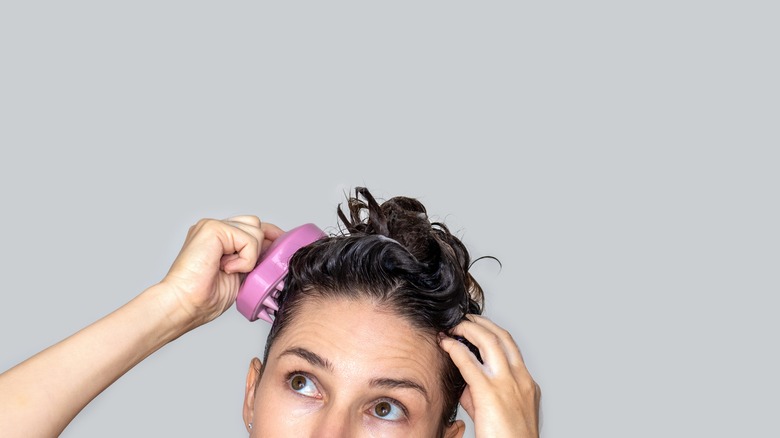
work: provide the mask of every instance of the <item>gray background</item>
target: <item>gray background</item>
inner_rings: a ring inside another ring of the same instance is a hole
[[[336,226],[335,207],[354,186],[366,185],[382,198],[402,194],[421,198],[433,216],[448,223],[477,256],[496,255],[504,264],[479,263],[473,271],[488,292],[487,314],[515,334],[532,373],[543,389],[544,437],[778,436],[777,368],[778,217],[779,9],[768,1],[677,1],[647,2],[182,2],[4,2],[0,4],[0,116],[1,264],[0,370],[6,369],[115,309],[164,276],[189,227],[200,218],[250,213],[286,228],[311,220],[325,228]],[[244,377],[250,358],[262,350],[267,327],[246,322],[233,308],[220,319],[182,337],[137,366],[93,402],[64,433],[65,437],[198,436],[244,436],[241,412]]]

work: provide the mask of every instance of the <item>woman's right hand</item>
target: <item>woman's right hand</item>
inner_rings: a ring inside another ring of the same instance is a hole
[[[234,303],[243,274],[253,269],[262,250],[284,232],[272,224],[262,223],[256,216],[240,216],[224,220],[203,219],[191,227],[181,250],[164,279],[113,312],[0,375],[0,427],[3,437],[59,436],[72,419],[95,397],[143,359],[182,334],[219,316]],[[41,407],[46,409],[46,421],[41,421]]]
[[[203,219],[190,228],[182,248],[167,274],[160,284],[166,287],[166,296],[174,303],[165,303],[176,307],[182,312],[177,312],[184,319],[180,323],[188,330],[211,321],[226,311],[235,301],[239,287],[244,275],[254,268],[261,252],[284,232],[273,224],[261,222],[257,216],[237,216],[225,220]]]

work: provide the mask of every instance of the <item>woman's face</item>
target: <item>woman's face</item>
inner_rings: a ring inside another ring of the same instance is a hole
[[[262,365],[258,359],[253,359],[248,375],[244,408],[245,423],[252,423],[251,437],[412,437],[436,437],[443,407],[440,373],[442,369],[439,347],[398,316],[379,310],[367,300],[328,299],[319,301],[309,300],[302,303],[296,318],[276,339],[268,355],[267,363]],[[464,426],[459,420],[447,429],[445,436],[458,437],[462,435]]]

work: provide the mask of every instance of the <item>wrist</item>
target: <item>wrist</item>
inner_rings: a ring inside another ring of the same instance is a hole
[[[202,324],[198,321],[192,309],[187,309],[185,305],[180,300],[179,296],[173,288],[165,282],[161,282],[149,288],[140,295],[138,299],[147,299],[153,304],[157,312],[157,318],[160,324],[158,333],[161,337],[160,341],[166,343],[171,341]]]

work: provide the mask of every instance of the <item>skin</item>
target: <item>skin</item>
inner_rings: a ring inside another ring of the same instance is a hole
[[[254,216],[239,216],[225,220],[203,219],[190,228],[180,252],[164,279],[115,311],[60,342],[42,351],[0,375],[0,428],[5,438],[57,437],[90,401],[142,360],[189,331],[218,317],[234,304],[242,276],[253,269],[262,250],[284,232]],[[510,335],[486,319],[474,316],[454,329],[454,333],[466,337],[479,348],[486,362],[481,365],[462,344],[446,337],[438,343],[452,358],[461,371],[468,385],[460,402],[474,421],[478,438],[511,437],[538,437],[539,390],[525,368],[519,350]],[[309,410],[295,411],[300,417],[315,418],[327,428],[353,427],[357,423],[375,421],[357,413],[358,403],[367,412],[372,405],[372,396],[352,382],[342,383],[348,377],[365,380],[371,371],[393,378],[398,377],[377,361],[369,367],[359,359],[366,349],[372,354],[397,355],[381,359],[403,360],[410,366],[394,371],[416,379],[425,389],[436,387],[427,374],[428,362],[420,362],[428,353],[407,348],[397,339],[390,337],[383,340],[383,351],[374,351],[369,343],[349,347],[332,345],[316,354],[328,355],[333,367],[332,375],[318,371],[323,398],[309,405]],[[274,395],[258,397],[268,391],[282,391],[272,383],[279,382],[277,369],[297,358],[285,356],[275,358],[271,355],[266,375],[245,402],[244,417],[246,423],[257,421],[257,430],[274,425],[267,415],[273,416],[274,403],[284,403],[284,396],[277,400]],[[409,427],[428,430],[429,422],[415,413]],[[262,370],[258,359],[252,361],[248,379]],[[447,431],[454,436],[462,436],[462,422]],[[417,410],[413,395],[398,394]],[[371,324],[388,324],[378,314],[368,312],[377,320]],[[363,327],[360,336],[372,336],[377,343],[376,334]],[[285,433],[298,436],[297,424]],[[376,434],[387,428],[377,426],[369,429]],[[45,421],[41,421],[41,405],[46,407]],[[435,391],[431,389],[432,404],[436,404]],[[315,349],[321,346],[307,343],[305,347]]]
[[[431,414],[443,411],[442,391],[439,377],[442,367],[437,339],[426,338],[404,320],[366,300],[330,299],[304,301],[295,320],[277,339],[270,350],[268,362],[259,377],[261,365],[258,359],[252,360],[247,378],[244,412],[245,421],[254,425],[250,437],[289,437],[291,429],[300,437],[436,437],[440,416]],[[459,421],[447,429],[446,437],[461,437],[464,424]],[[290,373],[298,373],[306,384],[302,390],[293,389]],[[309,353],[316,354],[321,360],[306,360]],[[383,408],[389,408],[389,415],[376,414]],[[395,387],[376,383],[396,381]]]

